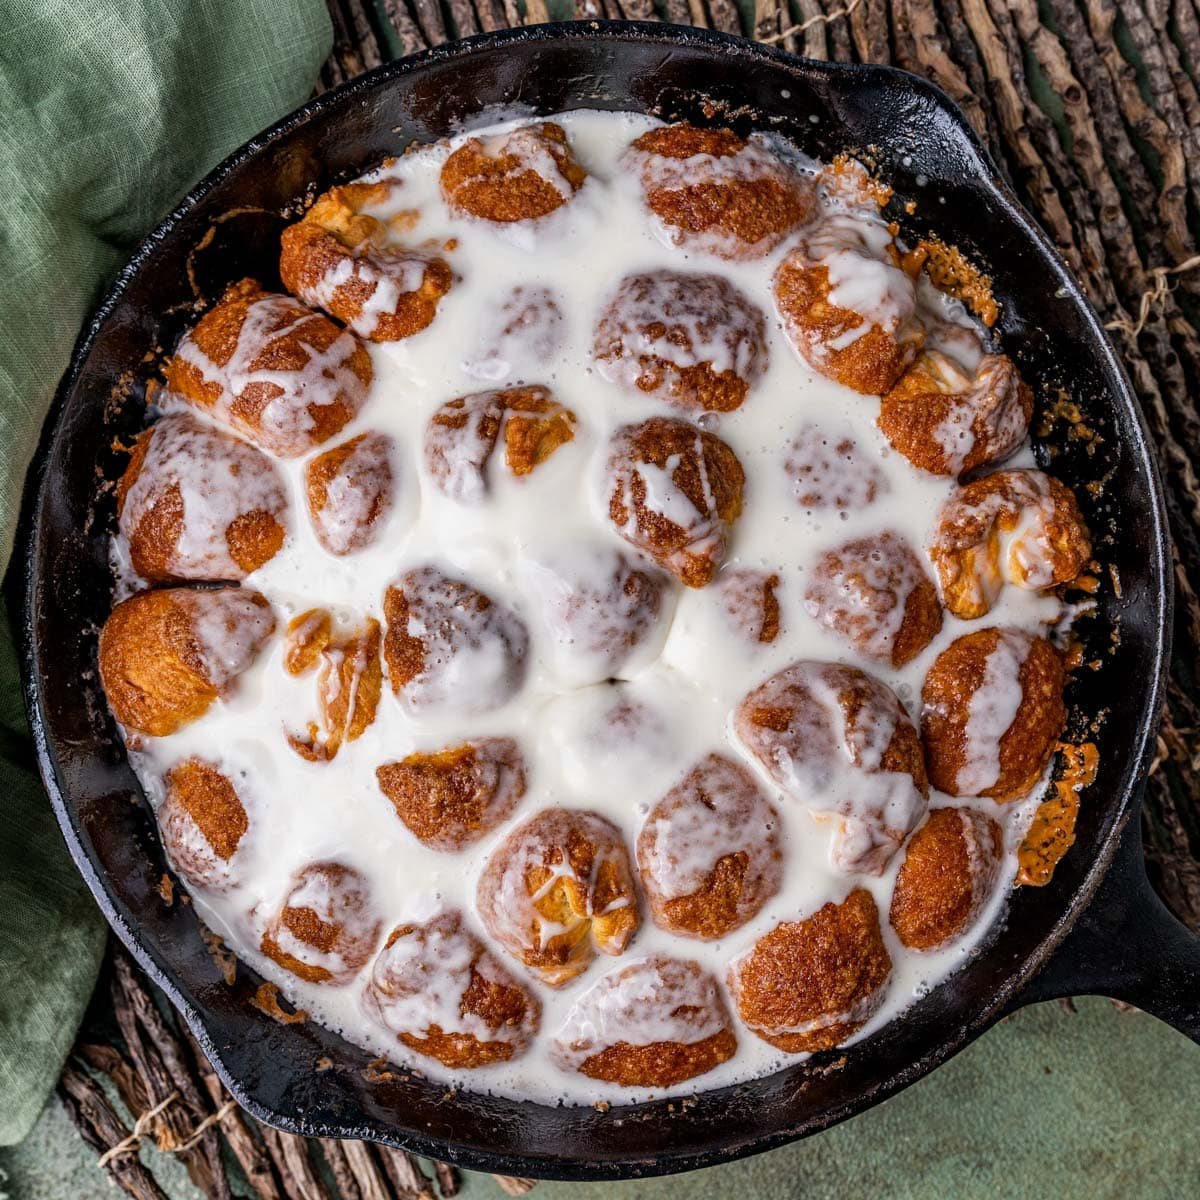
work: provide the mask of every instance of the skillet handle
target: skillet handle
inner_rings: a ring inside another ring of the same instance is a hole
[[[1009,1010],[1038,1001],[1083,994],[1098,994],[1125,1001],[1158,1017],[1200,1045],[1200,939],[1175,918],[1154,893],[1145,872],[1138,810],[1135,806],[1110,867],[1090,903],[1041,972],[1017,995]]]

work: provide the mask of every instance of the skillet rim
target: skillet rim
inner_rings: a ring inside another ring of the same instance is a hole
[[[1047,236],[1023,208],[956,105],[936,86],[899,68],[805,60],[773,47],[697,27],[621,21],[558,22],[484,33],[387,63],[315,98],[243,144],[207,173],[139,244],[81,332],[46,417],[26,481],[16,545],[21,560],[19,642],[24,695],[40,773],[71,854],[107,920],[129,951],[179,1010],[232,1095],[258,1120],[304,1135],[367,1137],[432,1157],[450,1157],[465,1168],[544,1178],[604,1180],[666,1174],[714,1165],[776,1147],[831,1126],[886,1099],[948,1060],[1020,1002],[1019,993],[1046,965],[1090,903],[1109,868],[1126,827],[1138,812],[1168,670],[1173,595],[1165,499],[1146,420],[1117,354],[1092,307]],[[799,63],[815,74],[896,84],[925,95],[952,122],[963,149],[973,157],[974,181],[986,188],[1054,276],[1083,319],[1102,358],[1098,369],[1112,395],[1114,412],[1123,409],[1136,436],[1128,446],[1134,475],[1147,485],[1151,548],[1148,575],[1158,629],[1149,657],[1152,667],[1120,784],[1106,803],[1113,816],[1083,879],[1041,943],[968,1020],[957,1023],[942,1042],[918,1058],[899,1065],[872,1088],[781,1129],[742,1137],[713,1138],[700,1150],[665,1151],[652,1158],[563,1159],[505,1154],[427,1136],[417,1129],[403,1134],[360,1113],[360,1125],[327,1125],[276,1112],[255,1099],[227,1069],[208,1032],[201,1009],[186,998],[173,970],[123,917],[83,842],[81,827],[60,783],[41,708],[42,671],[35,608],[40,580],[37,567],[43,532],[40,516],[63,413],[97,338],[157,246],[225,178],[276,140],[328,109],[351,105],[358,96],[424,67],[515,44],[570,40],[683,44],[713,53],[732,53],[789,68]]]

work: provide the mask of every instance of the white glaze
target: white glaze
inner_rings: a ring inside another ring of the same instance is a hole
[[[319,604],[352,622],[381,613],[384,590],[403,572],[429,563],[483,591],[531,631],[520,690],[469,716],[458,687],[443,688],[444,704],[419,708],[397,702],[386,685],[375,723],[331,763],[307,763],[286,746],[285,726],[312,707],[312,677],[289,677],[278,637],[207,716],[166,739],[148,740],[134,761],[153,803],[161,803],[163,770],[193,753],[216,759],[235,777],[254,779],[253,825],[238,851],[253,868],[224,894],[195,893],[198,912],[234,949],[313,1016],[375,1053],[467,1087],[554,1102],[626,1101],[647,1095],[583,1079],[553,1064],[548,1050],[581,995],[607,971],[648,955],[695,959],[725,988],[726,967],[779,921],[797,919],[863,885],[886,914],[900,854],[877,876],[847,877],[827,861],[837,824],[763,783],[780,814],[784,885],[750,923],[716,942],[686,941],[644,922],[625,957],[599,960],[559,993],[542,988],[493,940],[484,939],[497,959],[542,998],[541,1031],[528,1052],[505,1065],[454,1075],[409,1052],[361,1006],[370,965],[346,987],[304,985],[258,952],[264,913],[276,912],[298,867],[331,858],[362,871],[386,930],[445,908],[462,909],[468,928],[484,936],[473,898],[487,857],[515,825],[549,804],[596,811],[620,829],[630,853],[648,810],[697,762],[714,751],[739,759],[728,728],[730,712],[748,691],[798,658],[859,664],[894,689],[912,712],[926,670],[941,649],[973,626],[950,617],[930,647],[900,671],[865,660],[808,616],[802,600],[811,564],[822,550],[894,527],[915,547],[923,546],[951,483],[919,473],[889,448],[875,426],[879,404],[820,377],[794,353],[774,317],[767,322],[768,366],[739,411],[703,419],[737,454],[747,473],[744,517],[733,527],[727,563],[780,576],[781,634],[773,644],[750,644],[732,631],[714,592],[669,585],[651,652],[620,664],[621,686],[564,683],[556,642],[545,636],[526,570],[556,545],[634,554],[607,520],[605,478],[610,437],[622,425],[677,411],[605,380],[591,361],[592,338],[603,302],[630,272],[664,269],[721,273],[765,313],[773,313],[771,275],[795,240],[757,261],[729,262],[665,245],[645,210],[637,177],[620,160],[631,139],[654,123],[635,116],[576,113],[560,118],[591,178],[566,206],[534,226],[510,231],[449,214],[436,177],[445,147],[402,157],[379,174],[404,179],[403,207],[421,213],[412,241],[459,239],[450,261],[459,276],[429,329],[403,342],[369,347],[377,376],[366,405],[342,437],[379,429],[396,443],[397,498],[369,546],[343,557],[325,553],[307,521],[294,521],[285,549],[248,581],[271,599],[281,623]],[[427,423],[440,404],[477,390],[480,361],[497,384],[545,384],[579,417],[576,437],[525,478],[493,469],[482,502],[469,505],[433,486],[421,449]],[[482,736],[514,737],[527,759],[528,793],[508,823],[457,854],[423,848],[398,819],[374,779],[379,764]],[[887,995],[863,1033],[901,1014],[905,1006],[962,963],[1000,913],[1029,806],[977,804],[1005,824],[1007,852],[998,889],[968,938],[922,957],[905,952],[885,922],[884,936],[895,963]],[[513,336],[493,355],[499,305],[514,286],[549,289],[564,313],[554,342]],[[734,1017],[740,1050],[730,1062],[674,1091],[688,1093],[764,1074],[793,1059],[748,1032]],[[1057,600],[1007,588],[988,621],[1039,631],[1061,614]],[[827,503],[800,505],[786,465],[794,438],[812,448],[814,427],[828,432],[809,458],[825,482]],[[282,463],[295,509],[303,503],[302,462]],[[654,478],[655,504],[674,511],[670,485]],[[852,461],[837,448],[844,436],[856,443]],[[882,750],[874,738],[859,749],[867,757]],[[871,472],[874,503],[862,481]]]

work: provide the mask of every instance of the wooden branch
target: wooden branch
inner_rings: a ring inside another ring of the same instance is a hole
[[[385,1169],[398,1197],[402,1200],[434,1200],[434,1193],[429,1179],[413,1156],[402,1150],[392,1147],[381,1146],[377,1147]]]
[[[404,0],[379,0],[384,15],[389,22],[399,42],[402,55],[407,55],[428,48],[426,40],[409,13]]]
[[[114,948],[111,957],[113,971],[111,989],[116,1018],[133,1064],[141,1078],[151,1107],[164,1103],[174,1093],[179,1102],[168,1104],[154,1122],[156,1144],[164,1151],[177,1151],[196,1187],[215,1200],[227,1200],[231,1195],[220,1156],[216,1132],[209,1129],[192,1149],[180,1149],[198,1123],[209,1113],[187,1069],[180,1069],[185,1060],[175,1037],[168,1030],[133,962],[122,948]]]
[[[287,1200],[335,1200],[315,1169],[307,1142],[303,1139],[283,1132],[266,1125],[258,1125],[265,1145],[275,1163],[284,1184]]]
[[[332,1176],[339,1195],[339,1200],[365,1200],[360,1189],[346,1152],[345,1145],[341,1140],[330,1138],[318,1139],[326,1164]]]
[[[458,1171],[452,1164],[435,1160],[433,1164],[439,1189],[442,1197],[446,1200],[452,1200],[459,1193],[461,1181]]]
[[[67,1061],[58,1084],[58,1094],[71,1120],[88,1146],[101,1156],[113,1147],[125,1142],[130,1137],[130,1131],[117,1116],[99,1086],[80,1065]],[[136,1150],[113,1157],[102,1167],[109,1179],[135,1200],[167,1200],[166,1196],[140,1161]]]
[[[713,25],[719,31],[736,35],[743,33],[740,12],[732,0],[709,0],[709,9]],[[631,0],[626,0],[624,7],[628,10]],[[651,14],[653,14],[653,5],[648,5]],[[657,19],[639,17],[638,19]]]
[[[282,1192],[269,1153],[253,1134],[254,1122],[239,1109],[234,1109],[227,1114],[219,1126],[229,1146],[256,1195],[262,1200],[290,1200]],[[223,1108],[231,1098],[216,1072],[191,1034],[185,1028],[184,1035],[202,1083],[215,1109]]]

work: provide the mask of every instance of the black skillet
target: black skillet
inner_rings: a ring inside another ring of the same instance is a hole
[[[683,1171],[777,1146],[858,1113],[929,1072],[1021,1003],[1093,991],[1129,1000],[1200,1041],[1200,946],[1148,890],[1140,855],[1138,811],[1162,693],[1171,613],[1170,560],[1161,491],[1145,427],[1115,356],[1075,281],[1004,185],[957,110],[932,86],[896,70],[809,62],[709,31],[623,23],[572,23],[487,34],[383,67],[311,103],[234,154],[193,191],[140,248],[83,334],[52,411],[28,486],[20,545],[26,571],[22,636],[26,694],[42,775],[74,858],[118,936],[179,1007],[235,1096],[256,1116],[294,1133],[374,1139],[479,1169],[530,1177],[603,1179]],[[121,467],[109,445],[141,424],[141,391],[157,357],[194,316],[192,279],[205,299],[247,273],[275,283],[281,210],[304,192],[348,178],[409,143],[441,137],[487,105],[524,106],[543,114],[578,107],[636,110],[782,132],[815,156],[873,147],[876,166],[898,191],[897,216],[910,235],[931,229],[966,251],[994,277],[1003,343],[1044,398],[1060,386],[1078,403],[1096,437],[1081,443],[1055,421],[1037,451],[1077,493],[1119,590],[1105,576],[1092,629],[1099,669],[1081,672],[1070,693],[1073,732],[1094,737],[1100,748],[1099,777],[1085,794],[1075,843],[1047,888],[1016,891],[1004,926],[980,954],[898,1020],[843,1054],[823,1056],[751,1083],[703,1094],[689,1107],[656,1103],[601,1112],[487,1098],[368,1068],[366,1054],[312,1023],[280,1026],[247,1003],[257,979],[243,967],[232,990],[223,982],[186,904],[165,905],[157,889],[165,866],[151,818],[104,703],[95,674],[96,630],[110,608],[105,542],[112,507],[102,482]]]

